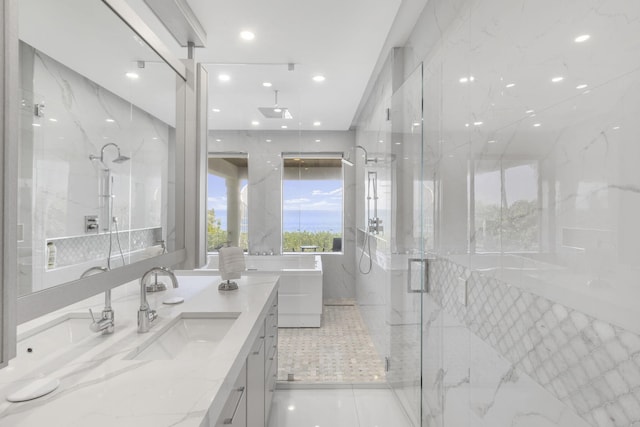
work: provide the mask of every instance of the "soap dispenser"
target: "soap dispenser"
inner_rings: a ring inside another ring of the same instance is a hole
[[[47,245],[47,269],[50,269],[55,268],[56,264],[56,248],[54,243],[52,242],[48,242]]]

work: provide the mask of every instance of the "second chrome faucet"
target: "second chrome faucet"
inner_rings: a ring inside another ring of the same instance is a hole
[[[146,286],[148,278],[153,274],[163,273],[167,275],[171,280],[174,289],[178,287],[178,281],[173,271],[166,267],[153,267],[143,274],[142,278],[140,280],[140,307],[138,311],[138,332],[143,333],[148,332],[152,323],[157,319],[157,312],[149,307],[147,299],[147,288]]]

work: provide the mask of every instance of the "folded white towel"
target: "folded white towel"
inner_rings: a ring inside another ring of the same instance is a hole
[[[244,254],[241,248],[235,247],[225,247],[219,249],[219,259],[218,257],[220,275],[223,280],[237,279],[241,278],[241,273],[246,270],[245,263]]]

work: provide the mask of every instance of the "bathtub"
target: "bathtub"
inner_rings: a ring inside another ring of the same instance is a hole
[[[276,275],[280,277],[278,297],[278,319],[279,327],[320,327],[322,312],[322,288],[323,274],[321,257],[317,255],[281,255],[267,256],[245,255],[246,270],[242,275]],[[208,258],[207,266],[199,271],[210,271],[216,275],[218,271],[218,254],[210,254]]]

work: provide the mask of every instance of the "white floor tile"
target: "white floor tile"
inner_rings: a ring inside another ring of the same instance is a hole
[[[354,397],[352,389],[340,389],[330,390],[325,389],[321,390],[278,390],[275,394],[268,427],[357,427],[358,423]]]
[[[411,427],[404,413],[390,390],[384,389],[331,389],[297,390],[276,390],[268,427]]]
[[[401,408],[391,390],[383,389],[353,389],[359,422],[359,427],[412,427],[404,412]]]

